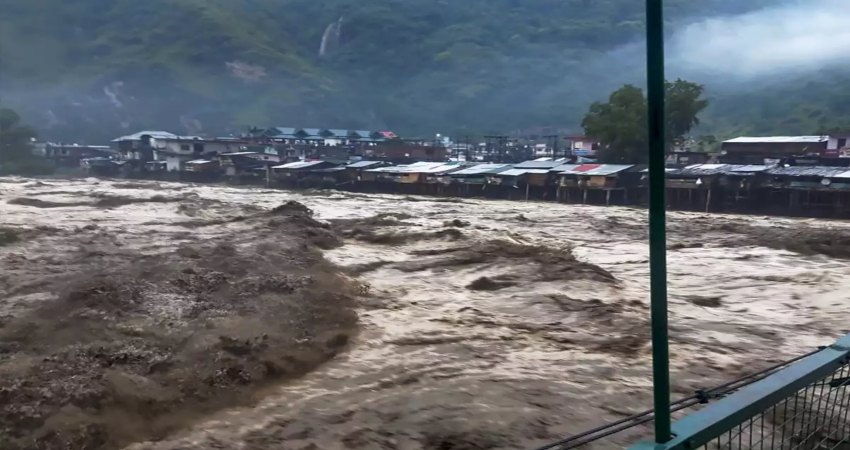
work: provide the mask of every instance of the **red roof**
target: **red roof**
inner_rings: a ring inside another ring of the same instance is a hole
[[[597,168],[601,166],[601,164],[582,164],[574,169],[573,171],[576,172],[586,172]]]
[[[396,134],[391,131],[380,131],[379,133],[384,137],[388,139],[394,139],[398,137]]]

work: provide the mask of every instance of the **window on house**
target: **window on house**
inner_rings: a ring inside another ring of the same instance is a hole
[[[847,144],[847,138],[839,138],[838,141],[838,148],[844,148]]]
[[[184,151],[189,151],[190,149],[190,145],[188,144],[181,144],[180,147],[181,150]]]

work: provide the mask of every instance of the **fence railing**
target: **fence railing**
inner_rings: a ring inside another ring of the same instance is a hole
[[[698,448],[739,450],[752,449],[825,450],[829,449],[850,450],[850,347],[850,334],[834,344],[804,358],[770,375],[675,422],[672,427],[674,438],[665,444],[646,442],[633,446],[632,450],[689,450]]]

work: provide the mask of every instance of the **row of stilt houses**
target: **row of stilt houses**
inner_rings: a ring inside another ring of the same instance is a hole
[[[364,161],[342,164],[325,161],[302,161],[269,167],[266,171],[266,182],[273,186],[288,188],[331,188],[362,192],[373,192],[460,197],[474,197],[515,200],[538,200],[568,203],[607,205],[646,205],[648,172],[645,166],[618,164],[570,164],[562,161],[536,160],[515,164],[444,162],[420,162],[404,165],[390,165],[386,162]],[[819,166],[699,164],[667,169],[666,178],[668,207],[672,209],[711,212],[736,212],[850,218],[850,168]]]

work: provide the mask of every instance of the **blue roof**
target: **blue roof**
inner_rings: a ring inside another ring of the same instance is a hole
[[[293,135],[295,134],[297,130],[296,128],[284,127],[275,127],[272,129],[278,133],[278,134],[283,135]]]
[[[301,130],[305,133],[306,133],[308,137],[321,137],[320,133],[322,129],[316,128],[302,128]]]
[[[340,129],[329,129],[326,131],[328,131],[337,137],[347,137],[348,135],[348,130]]]

